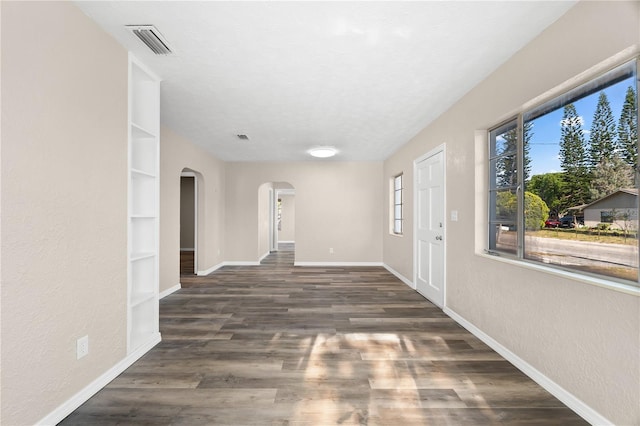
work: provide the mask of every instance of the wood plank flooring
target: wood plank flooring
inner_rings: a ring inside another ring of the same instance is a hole
[[[385,270],[373,267],[333,268],[293,267],[293,251],[285,250],[269,255],[260,267],[225,267],[205,277],[182,276],[183,289],[163,299],[160,306],[162,342],[62,422],[63,425],[494,425],[585,425],[582,419],[438,309]]]

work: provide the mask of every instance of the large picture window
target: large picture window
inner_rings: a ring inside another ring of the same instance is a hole
[[[488,248],[491,253],[512,255],[518,258],[589,274],[597,274],[638,284],[638,93],[637,64],[634,60],[516,117],[489,132],[489,229]]]

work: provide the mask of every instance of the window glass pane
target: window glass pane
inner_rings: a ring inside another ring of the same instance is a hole
[[[517,122],[514,120],[490,132],[491,147],[490,148],[490,157],[494,158],[498,156],[509,154],[515,154],[517,150],[516,140],[517,138],[516,130],[517,126]]]
[[[493,172],[494,179],[491,181],[491,189],[500,188],[515,188],[517,185],[517,157],[514,153],[513,155],[499,157],[490,161],[490,167]]]
[[[493,222],[506,222],[512,224],[516,224],[517,212],[517,196],[515,190],[509,190],[505,191],[496,191],[491,193],[492,202],[495,207],[492,211],[490,219]]]
[[[637,138],[638,102],[634,63],[622,67],[525,114],[523,145],[525,172],[524,216],[525,227],[524,258],[588,273],[593,273],[638,282],[638,190],[634,172],[637,168],[638,144]]]
[[[515,226],[511,226],[499,224],[492,224],[490,228],[490,249],[508,253],[516,255],[517,251],[517,234]]]
[[[394,206],[394,219],[402,219],[402,207],[401,205],[398,205]]]
[[[402,191],[395,191],[395,197],[394,195],[395,201],[394,199],[394,204],[402,204]]]
[[[394,233],[398,233],[398,234],[402,233],[402,220],[395,220],[394,223]]]
[[[394,188],[395,190],[399,190],[402,189],[402,175],[398,175],[400,176],[395,177],[394,182]]]

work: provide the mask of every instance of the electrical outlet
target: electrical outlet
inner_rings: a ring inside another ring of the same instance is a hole
[[[85,335],[77,340],[77,347],[76,345],[77,353],[77,359],[79,359],[87,355],[89,351],[89,344],[88,335]]]
[[[329,248],[329,254],[334,254],[334,249],[333,248]]]

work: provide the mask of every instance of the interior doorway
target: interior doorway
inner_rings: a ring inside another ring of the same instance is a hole
[[[259,223],[258,236],[259,234],[258,247],[258,253],[261,261],[270,253],[281,251],[295,252],[295,189],[292,184],[285,182],[267,182],[259,186],[258,195]]]
[[[185,168],[181,173],[180,180],[180,275],[196,275],[198,270],[197,259],[197,250],[198,244],[197,231],[198,191],[198,181],[196,173]]]

